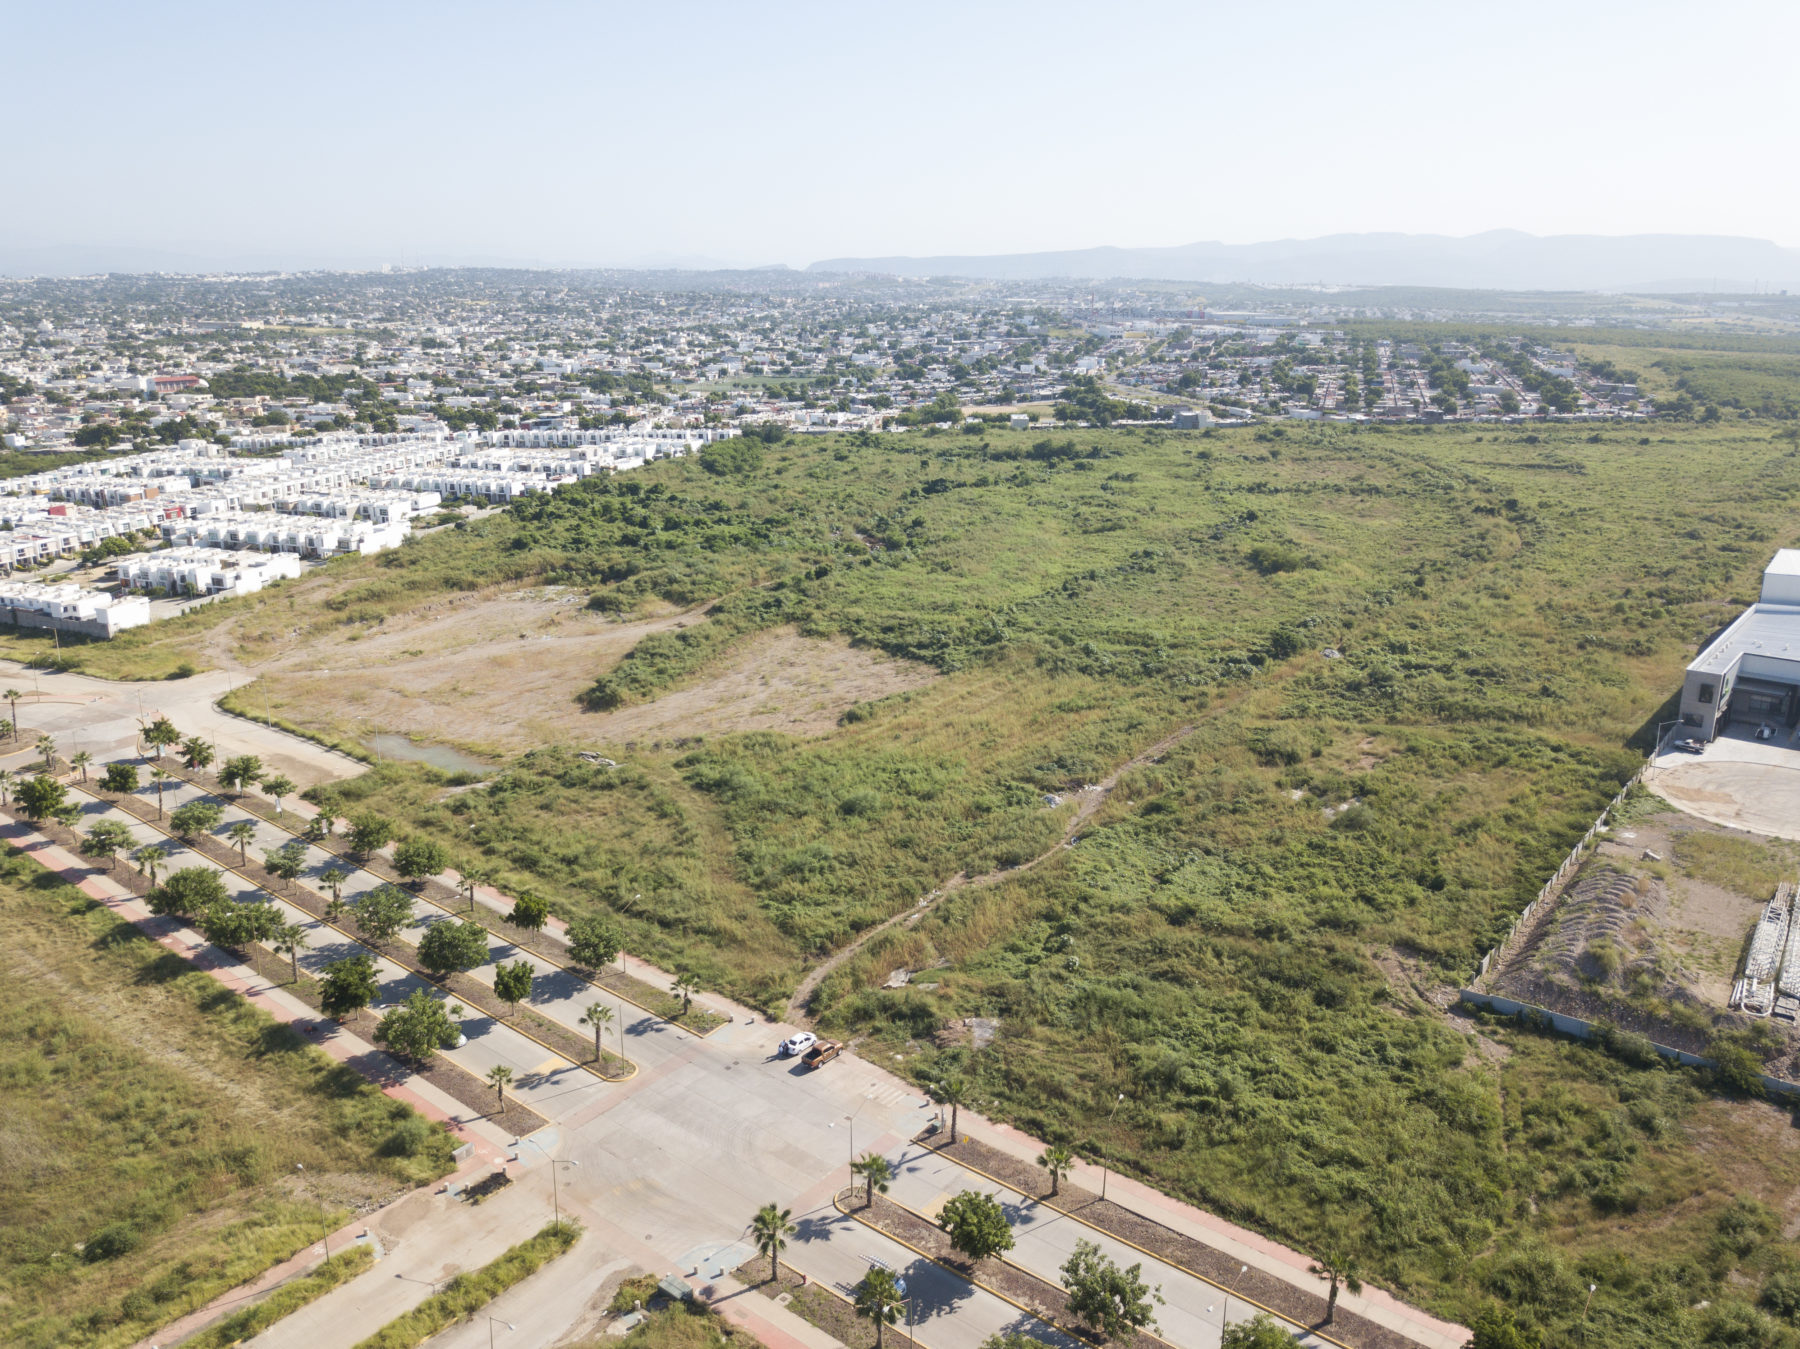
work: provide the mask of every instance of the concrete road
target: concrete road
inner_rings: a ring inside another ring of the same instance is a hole
[[[1060,1270],[1081,1240],[1094,1243],[1120,1267],[1142,1264],[1144,1282],[1160,1291],[1164,1303],[1154,1313],[1159,1335],[1184,1349],[1214,1349],[1221,1341],[1228,1298],[1225,1290],[1139,1250],[1068,1215],[1034,1201],[1015,1190],[992,1181],[926,1149],[909,1144],[888,1157],[896,1172],[888,1197],[935,1220],[945,1202],[962,1191],[971,1190],[996,1197],[1006,1214],[1016,1243],[1007,1259],[1052,1284],[1061,1284]],[[1230,1298],[1230,1321],[1248,1320],[1256,1311],[1248,1303]],[[1302,1344],[1323,1346],[1324,1342],[1310,1335],[1299,1337]]]
[[[0,661],[0,687],[22,691],[18,718],[26,746],[43,731],[55,736],[62,757],[84,750],[103,762],[135,756],[139,727],[164,714],[186,735],[200,735],[217,745],[220,757],[256,753],[273,770],[285,774],[303,787],[356,775],[366,769],[360,762],[300,738],[220,711],[213,705],[231,689],[248,683],[245,675],[212,670],[183,680],[123,683],[78,674],[35,671],[12,661]],[[0,706],[0,716],[11,718],[11,707]]]

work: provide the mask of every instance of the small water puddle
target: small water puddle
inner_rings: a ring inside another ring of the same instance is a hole
[[[447,746],[438,744],[415,742],[403,736],[394,734],[375,734],[365,740],[369,747],[383,758],[425,763],[448,772],[466,772],[486,774],[492,771],[492,766]]]

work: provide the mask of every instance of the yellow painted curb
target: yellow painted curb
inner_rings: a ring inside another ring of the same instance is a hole
[[[1177,1261],[1148,1249],[1061,1206],[1028,1194],[1011,1183],[989,1173],[981,1168],[935,1149],[926,1148],[931,1155],[940,1157],[1034,1203],[1067,1217],[1160,1263],[1197,1279],[1217,1289],[1223,1294],[1251,1306],[1301,1330],[1306,1334],[1342,1349],[1355,1349],[1351,1345],[1242,1294],[1227,1288],[1212,1278]],[[1146,1221],[1156,1221],[1146,1216]]]
[[[607,993],[637,1007],[648,1014],[699,1038],[707,1038],[729,1021],[701,1032],[668,1017],[622,992],[599,985],[579,974],[575,968],[541,952],[523,948],[530,954],[566,972],[575,974],[582,982],[599,991]],[[252,810],[239,800],[228,803],[260,820],[306,842],[301,832]],[[207,796],[220,801],[225,799],[179,770],[173,770],[171,775],[195,787]],[[414,897],[437,908],[450,917],[469,920],[461,910],[452,910],[421,893]],[[332,855],[358,870],[366,872],[384,884],[392,884],[366,866],[348,857],[333,853]],[[486,922],[481,922],[484,929],[504,940],[512,940],[503,933],[498,932]]]
[[[507,1022],[502,1019],[500,1024],[530,1040],[555,1055],[558,1060],[587,1071],[601,1081],[610,1084],[628,1081],[637,1075],[639,1065],[627,1056],[621,1056],[631,1068],[631,1072],[619,1077],[611,1077],[604,1074],[592,1065],[571,1059],[551,1045],[517,1023]],[[274,899],[281,899],[282,897],[228,863],[219,863],[208,857],[208,860],[237,876],[255,889],[269,895]],[[314,920],[337,932],[359,946],[378,956],[382,955],[360,938],[320,915]],[[407,966],[389,956],[383,957],[392,961],[412,975],[423,978],[429,983],[429,977],[415,967]],[[180,842],[179,838],[156,822],[138,819],[143,823],[175,841]],[[111,807],[113,804],[82,788],[76,783],[74,790],[79,791],[104,805]],[[323,899],[316,891],[311,891],[311,887],[305,887],[317,897]],[[130,811],[123,811],[124,814],[131,815]]]

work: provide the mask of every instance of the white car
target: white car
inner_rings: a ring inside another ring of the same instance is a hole
[[[801,1056],[817,1042],[817,1036],[809,1031],[802,1031],[781,1042],[779,1053],[781,1057]]]

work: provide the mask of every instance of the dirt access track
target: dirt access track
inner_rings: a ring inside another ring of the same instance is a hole
[[[746,638],[702,679],[651,702],[606,713],[585,713],[574,699],[648,635],[706,623],[703,612],[671,612],[625,623],[587,608],[585,592],[549,587],[444,598],[375,626],[286,634],[235,666],[265,679],[271,713],[334,739],[358,740],[383,732],[505,756],[552,743],[612,744],[749,730],[777,730],[801,736],[828,733],[849,705],[925,684],[936,676],[927,667],[783,629]],[[219,642],[212,655],[226,660],[228,642]]]

